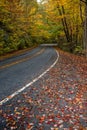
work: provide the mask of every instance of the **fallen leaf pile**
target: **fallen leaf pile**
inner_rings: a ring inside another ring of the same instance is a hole
[[[1,106],[0,107],[0,130],[87,130],[87,60],[78,56],[73,55],[59,50],[59,54],[60,56],[58,62],[55,66],[55,67],[50,70],[46,75],[22,93],[7,103]]]

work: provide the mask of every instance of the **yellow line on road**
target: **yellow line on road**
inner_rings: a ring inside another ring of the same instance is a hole
[[[0,69],[8,68],[8,67],[18,64],[22,62],[24,62],[38,55],[39,55],[44,52],[45,49],[42,49],[42,50],[31,56],[29,56],[27,57],[16,61],[2,66],[0,66]]]
[[[16,96],[20,93],[22,92],[30,86],[41,78],[54,67],[57,63],[59,58],[59,54],[57,50],[56,49],[57,57],[55,61],[50,67],[37,77],[35,79],[31,79],[33,80],[27,84],[20,89],[15,92],[7,97],[1,101],[0,100],[0,105],[3,105],[4,104]]]

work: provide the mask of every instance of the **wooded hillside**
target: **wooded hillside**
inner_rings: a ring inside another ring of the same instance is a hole
[[[58,43],[58,45],[61,49],[74,53],[84,54],[87,55],[86,53],[87,47],[87,0],[43,0],[39,3],[35,0],[1,0],[0,3],[0,55],[10,52],[30,47],[36,44],[49,43]]]

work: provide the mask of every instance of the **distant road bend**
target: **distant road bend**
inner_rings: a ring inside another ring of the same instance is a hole
[[[41,75],[45,74],[44,72],[54,65],[58,58],[58,54],[57,53],[53,47],[46,47],[42,46],[44,47],[38,47],[28,52],[23,53],[18,56],[14,56],[10,58],[0,61],[0,103],[2,100],[6,100],[6,97],[11,96],[9,95],[13,94],[18,91],[19,92],[21,92],[20,89],[22,90],[25,89],[21,87],[25,86],[29,86],[29,83],[34,80],[36,81],[36,78]]]

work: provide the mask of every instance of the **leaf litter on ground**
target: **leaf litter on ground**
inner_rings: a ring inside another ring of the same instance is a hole
[[[9,102],[1,106],[0,107],[0,130],[87,130],[87,70],[87,60],[84,58],[65,52],[58,50],[60,56],[58,62],[55,66],[55,67],[50,70],[46,75],[22,93],[15,98],[13,99]]]

